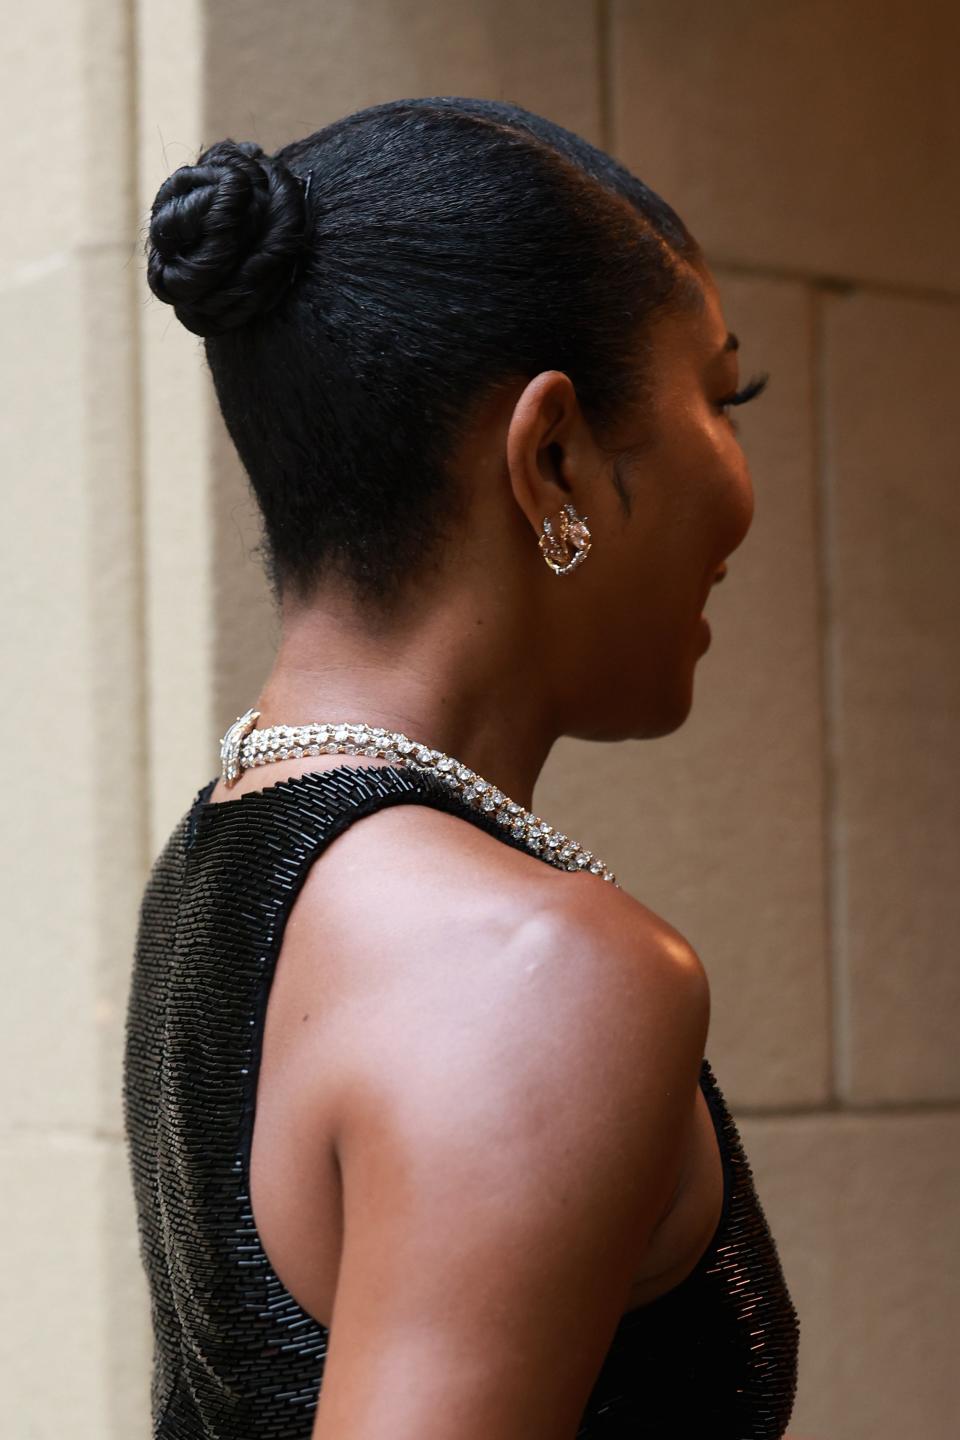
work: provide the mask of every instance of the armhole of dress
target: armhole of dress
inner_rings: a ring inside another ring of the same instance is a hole
[[[716,1083],[709,1061],[705,1057],[701,1065],[700,1086],[708,1105],[720,1155],[723,1181],[723,1191],[721,1211],[712,1236],[693,1269],[674,1287],[645,1306],[633,1311],[627,1312],[620,1324],[626,1324],[632,1316],[643,1314],[659,1304],[673,1302],[714,1263],[717,1250],[725,1235],[732,1200],[733,1174],[722,1103],[717,1092]]]
[[[709,1061],[704,1057],[701,1068],[701,1088],[707,1101],[717,1141],[721,1161],[723,1184],[723,1195],[720,1215],[713,1235],[703,1255],[692,1273],[697,1273],[712,1258],[725,1230],[731,1206],[733,1182],[732,1159],[726,1127],[725,1107],[719,1095],[716,1080]]]

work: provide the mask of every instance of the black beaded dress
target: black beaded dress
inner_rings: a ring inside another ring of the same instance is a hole
[[[142,901],[127,1014],[123,1088],[125,1123],[143,1264],[149,1287],[154,1344],[151,1397],[153,1440],[310,1440],[330,1331],[298,1306],[271,1269],[251,1214],[249,1172],[255,1092],[266,1003],[287,915],[314,859],[355,819],[396,803],[424,803],[461,816],[511,845],[539,853],[431,774],[402,766],[350,765],[295,777],[225,803],[207,804],[215,781],[203,787],[155,862]],[[707,1058],[699,1080],[716,1129],[724,1173],[723,1208],[716,1232],[692,1274],[667,1294],[623,1316],[594,1383],[575,1440],[769,1440],[785,1435],[796,1392],[799,1324],[742,1145]]]

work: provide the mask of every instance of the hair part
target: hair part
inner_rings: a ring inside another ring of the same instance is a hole
[[[331,574],[343,580],[359,606],[382,617],[465,517],[468,502],[449,467],[476,406],[499,385],[553,368],[568,374],[599,444],[606,446],[629,406],[647,416],[654,381],[651,331],[656,317],[703,304],[700,248],[672,208],[623,166],[571,131],[510,103],[459,97],[395,100],[360,110],[268,156],[251,142],[219,141],[163,182],[151,211],[147,281],[192,332],[201,335],[223,418],[256,496],[264,524],[264,559],[275,597],[307,600]],[[626,507],[630,503],[618,473],[614,482]]]

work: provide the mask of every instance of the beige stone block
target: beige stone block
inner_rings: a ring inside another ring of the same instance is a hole
[[[68,4],[21,6],[8,16],[0,56],[0,91],[6,116],[4,204],[7,221],[0,230],[0,272],[23,266],[30,275],[34,266],[77,246],[115,245],[128,236],[132,194],[130,176],[131,30],[127,8],[113,0],[73,0]]]
[[[30,281],[10,281],[0,292],[0,323],[6,342],[0,354],[0,427],[4,436],[5,524],[0,530],[0,566],[7,623],[0,632],[0,666],[7,682],[9,737],[3,902],[8,936],[16,937],[7,970],[7,1028],[0,1065],[7,1124],[118,1125],[115,1077],[143,840],[139,667],[140,621],[133,361],[128,260],[122,245],[55,262]]]
[[[143,397],[143,498],[145,565],[145,623],[148,665],[147,714],[149,773],[150,853],[157,853],[199,788],[215,772],[217,730],[213,708],[213,674],[216,655],[216,597],[221,584],[213,568],[215,520],[212,485],[213,435],[221,423],[200,340],[179,324],[172,310],[150,294],[141,280],[147,299],[141,314]]]
[[[960,1372],[956,1364],[956,1336],[960,1327],[960,1247],[956,1244],[960,1205],[960,1113],[907,1111],[897,1114],[830,1114],[737,1120],[800,1321],[800,1369],[797,1403],[788,1433],[809,1440],[954,1440],[960,1405]]]
[[[145,0],[134,0],[136,34],[137,154],[138,208],[143,230],[141,239],[146,239],[149,210],[158,186],[181,164],[193,162],[204,140],[204,114],[205,96],[203,78],[207,52],[204,0],[166,0],[162,7]],[[230,35],[243,7],[236,7],[225,37]]]
[[[601,127],[597,33],[594,8],[574,0],[554,0],[547,11],[539,0],[475,0],[440,8],[430,0],[373,0],[363,5],[337,0],[318,5],[308,0],[289,0],[282,25],[266,7],[210,0],[206,7],[208,36],[230,35],[230,43],[210,47],[207,67],[209,136],[254,139],[269,150],[367,105],[407,97],[458,95],[507,100],[546,115],[598,144]]]
[[[713,261],[954,291],[960,286],[960,204],[955,159],[960,140],[960,91],[956,83],[956,58],[960,44],[960,9],[939,0],[921,0],[908,7],[861,0],[809,0],[803,4],[759,5],[746,0],[720,6],[703,0],[658,5],[651,0],[612,0],[610,51],[616,153],[682,215]]]
[[[0,1440],[60,1440],[66,1433],[78,1440],[119,1440],[149,1433],[149,1372],[151,1349],[149,1297],[139,1258],[135,1213],[124,1151],[117,1142],[54,1134],[4,1138],[0,1143],[0,1218],[8,1240],[0,1314],[0,1370],[4,1378],[4,1401],[0,1417]]]
[[[155,299],[147,284],[144,246],[148,239],[150,210],[161,183],[181,164],[192,163],[206,140],[204,72],[207,56],[203,6],[196,0],[172,0],[161,7],[137,0],[137,53],[140,249],[134,269],[141,352],[143,501],[146,647],[148,672],[146,724],[149,756],[149,852],[156,855],[198,789],[214,774],[218,730],[213,705],[218,581],[214,566],[216,515],[213,492],[213,448],[221,422],[201,340],[181,326],[172,308]],[[233,21],[221,33],[232,35]]]
[[[732,1100],[753,1106],[817,1104],[829,1094],[829,990],[823,894],[823,814],[813,422],[811,302],[804,288],[787,283],[741,280],[715,272],[726,322],[741,337],[741,383],[758,370],[771,372],[766,394],[738,412],[755,495],[754,523],[707,603],[714,640],[698,664],[691,715],[680,729],[665,738],[604,746],[571,739],[557,743],[534,795],[537,812],[599,853],[629,891],[676,926],[697,950],[711,979],[712,1011],[707,1050]]]
[[[841,1037],[841,1092],[851,1100],[890,1101],[955,1098],[960,1092],[960,973],[956,961],[956,938],[960,928],[960,759],[960,591],[957,580],[960,492],[957,469],[960,435],[956,397],[960,379],[960,317],[954,305],[856,294],[827,296],[823,311],[832,645],[833,760],[835,769],[836,921]]]

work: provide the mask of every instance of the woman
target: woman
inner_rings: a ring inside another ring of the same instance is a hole
[[[690,712],[694,668],[710,640],[701,608],[752,523],[752,484],[728,409],[760,392],[765,376],[738,390],[736,354],[704,256],[676,214],[626,169],[575,135],[514,105],[445,96],[366,108],[268,157],[256,145],[221,141],[161,185],[150,218],[148,283],[204,343],[220,406],[263,513],[267,568],[283,617],[279,655],[255,705],[224,737],[221,777],[203,788],[157,861],[144,897],[128,1019],[124,1102],[156,1342],[152,1397],[156,1436],[236,1440],[573,1440],[573,1436],[728,1440],[784,1435],[795,1396],[798,1322],[738,1135],[704,1054],[710,999],[701,959],[669,922],[623,891],[603,861],[529,811],[536,779],[558,735],[613,741],[672,733]]]

